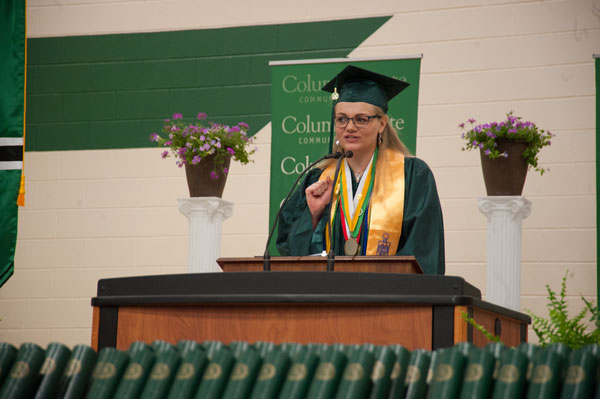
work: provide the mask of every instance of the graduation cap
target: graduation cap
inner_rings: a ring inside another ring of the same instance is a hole
[[[331,152],[333,143],[334,129],[333,119],[335,106],[338,102],[365,102],[377,106],[387,113],[388,109],[388,102],[410,85],[403,81],[380,74],[351,65],[350,64],[322,88],[322,90],[331,93],[333,102],[332,109],[332,120],[330,134],[329,152]]]
[[[388,102],[410,85],[403,81],[360,68],[355,66],[350,65],[345,68],[321,89],[332,94],[332,98],[334,101],[334,106],[338,102],[365,102],[380,107],[387,113],[388,107]]]

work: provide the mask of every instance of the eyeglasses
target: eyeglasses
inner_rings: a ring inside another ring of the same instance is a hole
[[[376,118],[380,118],[380,115],[374,115],[370,116],[364,115],[360,115],[352,118],[345,116],[335,116],[334,119],[335,126],[338,128],[345,128],[351,120],[356,128],[362,128],[366,127],[369,123],[371,119]]]

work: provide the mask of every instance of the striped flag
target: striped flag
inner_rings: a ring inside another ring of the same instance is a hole
[[[0,287],[4,284],[13,273],[14,269],[14,258],[17,235],[18,200],[23,203],[23,187],[22,183],[25,106],[26,58],[26,24],[25,13],[26,7],[25,0],[1,0],[0,5]]]

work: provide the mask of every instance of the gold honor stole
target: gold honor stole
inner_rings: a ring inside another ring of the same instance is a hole
[[[374,186],[371,195],[369,214],[369,226],[366,255],[396,255],[397,249],[402,229],[404,205],[405,179],[404,168],[404,156],[397,151],[388,149],[380,153],[376,165]],[[335,172],[336,163],[332,163],[322,173],[319,180],[323,180],[328,177],[332,179]],[[333,204],[336,204],[339,199],[339,179],[334,190]],[[333,220],[337,206],[332,206],[330,216]],[[326,233],[326,241],[329,241]]]

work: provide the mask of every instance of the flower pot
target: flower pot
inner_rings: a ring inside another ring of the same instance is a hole
[[[502,196],[507,195],[521,196],[527,174],[528,166],[522,155],[528,144],[523,142],[517,142],[505,140],[498,140],[498,149],[500,153],[507,152],[508,157],[503,157],[491,159],[480,149],[480,153],[482,168],[487,194],[489,196]]]
[[[218,165],[216,169],[217,179],[211,178],[211,173],[214,169],[214,154],[204,158],[197,165],[186,164],[185,168],[190,197],[217,197],[221,198],[224,190],[227,174],[223,172],[224,168],[229,168],[231,156],[227,155],[222,165]]]

